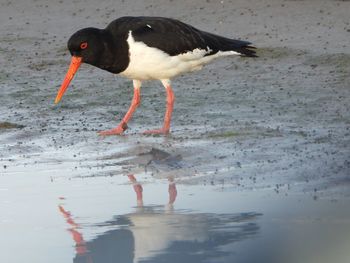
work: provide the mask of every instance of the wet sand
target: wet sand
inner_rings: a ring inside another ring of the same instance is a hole
[[[4,253],[0,262],[23,262],[23,258],[33,258],[28,262],[47,262],[50,254],[42,251],[55,251],[65,259],[57,257],[57,262],[84,262],[91,259],[74,259],[79,254],[71,237],[72,229],[62,211],[69,211],[89,247],[98,237],[125,226],[135,239],[132,243],[134,247],[138,236],[130,227],[133,213],[139,212],[147,218],[150,210],[133,211],[135,205],[139,208],[131,182],[126,175],[133,174],[152,197],[144,206],[156,205],[155,214],[164,214],[158,205],[167,204],[169,177],[176,183],[178,196],[172,206],[174,217],[166,225],[192,213],[197,214],[200,222],[226,227],[227,219],[219,214],[228,214],[233,218],[248,216],[258,228],[244,238],[249,243],[231,241],[247,229],[234,231],[228,226],[226,243],[217,242],[204,258],[196,258],[197,262],[243,262],[247,258],[235,256],[247,249],[258,249],[258,242],[267,241],[276,244],[273,227],[264,228],[265,223],[274,225],[275,217],[265,200],[280,203],[276,218],[285,223],[285,229],[292,225],[287,219],[289,207],[297,207],[291,221],[324,218],[325,211],[332,215],[327,221],[327,225],[348,229],[348,215],[343,215],[349,195],[350,147],[350,53],[349,46],[350,26],[348,18],[350,1],[190,1],[98,1],[56,1],[31,0],[26,2],[8,1],[0,4],[0,56],[3,66],[0,70],[0,165],[1,229],[6,229],[0,238],[2,250],[10,252],[10,248],[21,247],[26,254]],[[259,58],[227,58],[216,61],[199,72],[182,76],[172,81],[176,97],[171,136],[165,137],[143,136],[140,132],[161,126],[165,104],[165,92],[159,82],[146,82],[142,89],[141,105],[134,116],[125,135],[101,138],[96,131],[113,128],[123,116],[132,98],[132,81],[83,64],[59,105],[54,105],[54,98],[68,67],[70,58],[66,48],[67,38],[78,29],[91,26],[104,27],[112,20],[123,15],[148,15],[173,17],[210,32],[251,41],[257,46]],[[136,254],[125,262],[145,260],[163,263],[161,253],[187,253],[173,246],[178,241],[194,242],[188,238],[168,238],[166,246],[158,247],[159,253],[151,253],[145,248],[133,250]],[[321,247],[329,246],[334,253],[341,245],[324,243]],[[312,247],[305,246],[305,255],[314,258]],[[210,235],[197,233],[203,242],[199,253]],[[247,206],[245,196],[250,196],[254,205]],[[120,217],[127,218],[129,223],[113,220]],[[297,205],[304,202],[309,204],[306,209]],[[318,235],[310,234],[306,240],[312,240]],[[264,259],[277,255],[273,250]],[[187,223],[179,223],[186,233]],[[291,255],[281,253],[293,263]],[[315,211],[309,216],[304,210]],[[350,243],[345,237],[342,244]]]

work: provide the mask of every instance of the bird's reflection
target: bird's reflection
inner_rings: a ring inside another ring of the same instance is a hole
[[[99,224],[99,226],[109,226],[113,229],[88,241],[84,240],[79,224],[74,220],[74,216],[60,204],[59,209],[69,226],[69,231],[75,243],[76,254],[72,262],[77,263],[105,263],[120,262],[125,263],[148,262],[202,262],[206,259],[222,258],[221,262],[230,262],[224,258],[232,256],[234,244],[238,242],[255,236],[259,232],[259,227],[256,222],[259,215],[255,213],[229,214],[213,214],[188,212],[172,210],[172,206],[176,198],[177,193],[175,184],[170,181],[169,188],[169,201],[166,206],[144,206],[142,187],[136,180],[134,175],[130,175],[129,178],[133,184],[136,195],[137,207],[134,212],[126,215],[115,216],[112,220]]]
[[[137,207],[142,208],[143,208],[143,189],[142,185],[138,182],[133,174],[129,174],[128,177],[130,181],[133,185],[134,190],[136,194],[137,206]],[[169,200],[167,206],[168,208],[172,209],[177,196],[177,192],[176,185],[172,176],[169,176],[168,179],[169,184],[168,188],[169,196]]]
[[[90,253],[87,249],[87,246],[82,234],[79,231],[80,226],[75,222],[70,212],[66,210],[63,206],[64,205],[59,205],[59,211],[61,212],[69,226],[68,231],[70,232],[73,239],[75,243],[76,258],[81,258],[77,261],[73,261],[75,262],[79,262],[94,263],[94,262]]]
[[[72,237],[75,243],[76,254],[72,262],[77,263],[114,263],[118,262],[125,263],[150,262],[177,262],[205,262],[215,260],[215,262],[232,262],[235,245],[244,240],[254,237],[259,231],[257,220],[260,214],[254,213],[221,214],[207,213],[198,213],[191,211],[177,210],[173,208],[177,195],[175,180],[173,176],[168,176],[168,200],[161,205],[153,206],[145,205],[143,199],[144,194],[142,185],[137,180],[137,175],[129,173],[128,178],[131,183],[136,195],[136,207],[132,213],[115,216],[110,220],[89,228],[108,227],[109,230],[89,240],[85,240],[81,231],[90,226],[80,226],[73,215],[61,204],[59,210],[66,220]],[[164,166],[164,160],[159,158],[154,161],[154,156],[159,156],[159,151],[152,150],[153,161]],[[173,165],[177,161],[168,154],[166,158]]]

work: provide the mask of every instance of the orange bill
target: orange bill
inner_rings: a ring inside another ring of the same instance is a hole
[[[81,64],[82,62],[82,58],[80,57],[73,56],[68,70],[56,97],[55,102],[56,105],[61,99],[63,95],[67,89],[70,83]]]

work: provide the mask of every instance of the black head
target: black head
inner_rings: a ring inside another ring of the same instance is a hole
[[[112,41],[108,36],[108,32],[107,31],[94,28],[85,28],[74,33],[70,38],[68,42],[68,48],[72,56],[71,63],[56,98],[55,103],[58,103],[68,87],[69,84],[82,63],[87,63],[98,67],[104,69],[106,69],[109,64],[111,64],[110,46]]]
[[[82,63],[87,63],[113,73],[118,73],[122,71],[127,67],[128,61],[128,54],[127,48],[121,48],[124,42],[118,41],[119,39],[114,37],[109,30],[93,28],[85,28],[74,33],[70,38],[68,42],[68,49],[72,56],[72,59],[69,68],[56,97],[55,103],[58,103],[61,99],[78,69]],[[121,64],[117,58],[121,58]],[[122,51],[118,53],[118,49]]]
[[[80,30],[73,34],[70,38],[68,42],[68,48],[72,56],[78,57],[82,57],[82,62],[90,64],[97,66],[100,59],[105,51],[106,45],[103,30],[95,28],[86,28],[81,30]]]

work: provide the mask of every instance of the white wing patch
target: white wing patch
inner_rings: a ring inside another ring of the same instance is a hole
[[[160,79],[158,80],[166,79],[170,79],[178,75],[188,72],[199,70],[206,64],[218,57],[230,55],[236,55],[240,53],[232,51],[222,52],[218,52],[212,55],[204,56],[211,52],[209,46],[206,50],[197,48],[192,51],[175,56],[171,56],[158,48],[150,47],[140,41],[135,41],[130,30],[127,41],[129,46],[129,53],[130,61],[128,66],[125,71],[121,72],[120,74],[131,79],[143,80]]]

